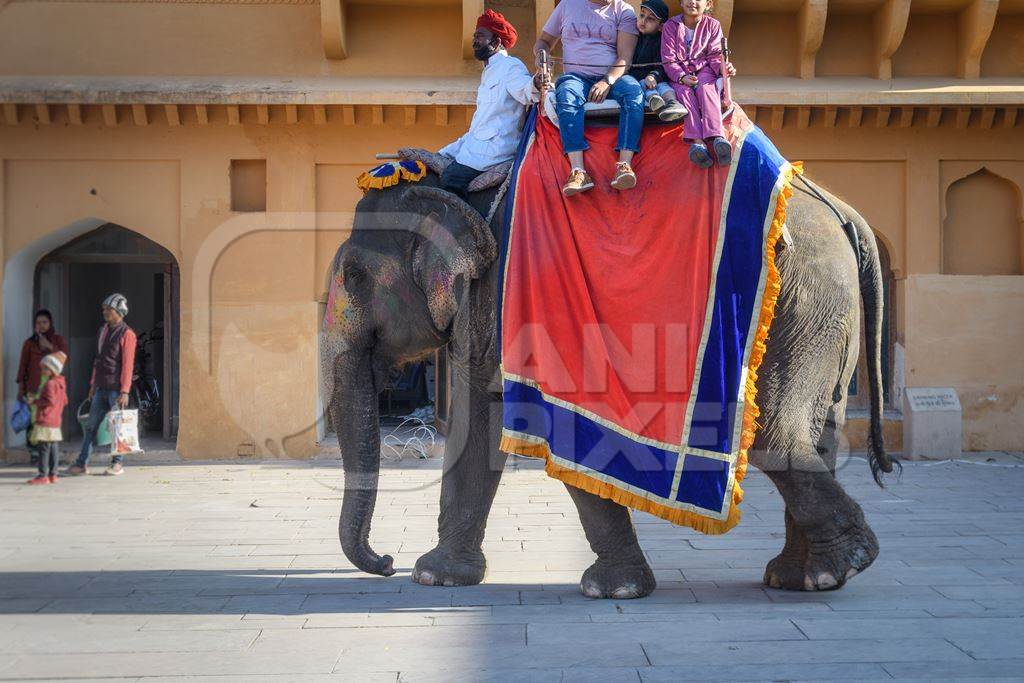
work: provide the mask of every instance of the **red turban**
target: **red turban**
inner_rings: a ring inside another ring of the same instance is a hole
[[[501,14],[492,10],[488,9],[478,19],[476,27],[487,29],[492,32],[495,36],[501,40],[503,47],[509,49],[513,47],[517,40],[517,31]]]

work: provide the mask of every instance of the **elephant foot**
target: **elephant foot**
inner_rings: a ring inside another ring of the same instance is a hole
[[[850,528],[835,538],[823,541],[811,540],[807,559],[803,590],[813,591],[820,590],[833,590],[841,587],[851,578],[871,565],[878,555],[879,547],[876,536],[868,526],[864,525]]]
[[[411,577],[414,582],[424,585],[449,587],[481,584],[486,570],[486,561],[482,551],[456,551],[438,546],[418,559]]]
[[[584,596],[597,599],[632,599],[646,597],[655,589],[656,585],[654,574],[646,562],[626,564],[613,564],[599,559],[585,571],[580,583],[580,590]]]
[[[784,551],[770,561],[766,567],[763,580],[764,584],[773,588],[791,590],[804,590],[804,584],[806,555],[790,552]]]
[[[872,530],[866,526],[849,528],[836,537],[825,540],[810,540],[806,556],[802,558],[795,554],[784,552],[768,563],[765,573],[764,582],[771,587],[789,590],[819,591],[839,589],[850,579],[870,566],[879,553],[878,541]]]

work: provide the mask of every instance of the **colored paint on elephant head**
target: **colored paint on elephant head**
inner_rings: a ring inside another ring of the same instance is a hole
[[[336,274],[332,281],[329,289],[324,321],[325,326],[333,326],[336,320],[340,319],[348,305],[348,299],[344,289],[342,274]]]

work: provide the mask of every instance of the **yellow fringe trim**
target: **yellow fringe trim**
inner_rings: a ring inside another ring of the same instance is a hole
[[[415,163],[418,170],[415,172],[411,172],[400,166],[400,171],[403,179],[412,182],[417,182],[426,176],[427,172],[427,168],[423,162],[416,160]]]
[[[503,435],[499,449],[506,452],[546,459],[545,470],[547,475],[580,489],[630,508],[649,513],[677,525],[688,526],[702,533],[709,534],[721,534],[727,531],[739,521],[739,511],[734,505],[727,520],[716,520],[691,511],[664,506],[647,498],[623,490],[613,485],[593,478],[581,472],[560,466],[552,460],[549,448],[546,443],[536,444]],[[734,492],[739,486],[734,485]]]
[[[399,162],[392,162],[396,171],[389,176],[374,177],[369,171],[362,172],[356,179],[357,187],[365,193],[372,189],[383,189],[397,185],[402,180],[413,182],[417,182],[426,176],[427,172],[425,164],[418,160],[414,160],[418,170],[414,173],[401,166]]]
[[[757,418],[760,414],[756,401],[757,371],[763,361],[768,336],[781,286],[780,276],[775,261],[776,254],[775,245],[780,238],[785,224],[793,177],[803,173],[802,162],[795,162],[782,168],[783,184],[778,196],[773,219],[768,230],[765,254],[768,267],[764,292],[747,373],[740,445],[735,465],[732,502],[726,520],[716,520],[694,512],[665,506],[574,470],[563,467],[553,462],[548,444],[527,442],[503,434],[499,448],[504,452],[546,459],[545,471],[548,475],[575,487],[628,507],[649,513],[677,525],[688,526],[701,533],[714,535],[726,533],[740,522],[741,514],[739,506],[743,499],[743,491],[740,485],[746,474],[748,462],[748,450],[752,446],[758,427]]]
[[[794,176],[803,174],[803,162],[793,162],[782,169],[783,184],[777,199],[774,217],[768,231],[765,254],[768,269],[760,314],[748,367],[745,390],[745,403],[740,444],[736,465],[734,500],[734,510],[742,500],[742,490],[739,485],[745,476],[748,462],[748,450],[752,445],[759,425],[756,420],[761,414],[756,402],[758,370],[766,352],[766,344],[781,287],[781,279],[776,263],[776,244],[781,237],[786,220],[788,204],[793,192],[792,183]]]

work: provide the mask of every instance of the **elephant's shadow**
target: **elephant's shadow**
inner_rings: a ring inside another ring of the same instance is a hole
[[[409,579],[412,567],[400,567],[397,575],[390,578],[371,577],[354,568],[309,569],[153,570],[0,572],[0,614],[144,614],[308,616],[330,614],[402,613],[414,621],[416,617],[467,614],[489,614],[489,608],[499,608],[508,619],[534,617],[541,613],[557,617],[560,609],[612,614],[736,610],[781,603],[824,601],[823,593],[796,594],[763,587],[753,575],[749,581],[703,582],[663,582],[659,590],[643,600],[595,600],[583,596],[575,582],[545,584],[529,583],[490,583],[454,588],[419,585]]]

